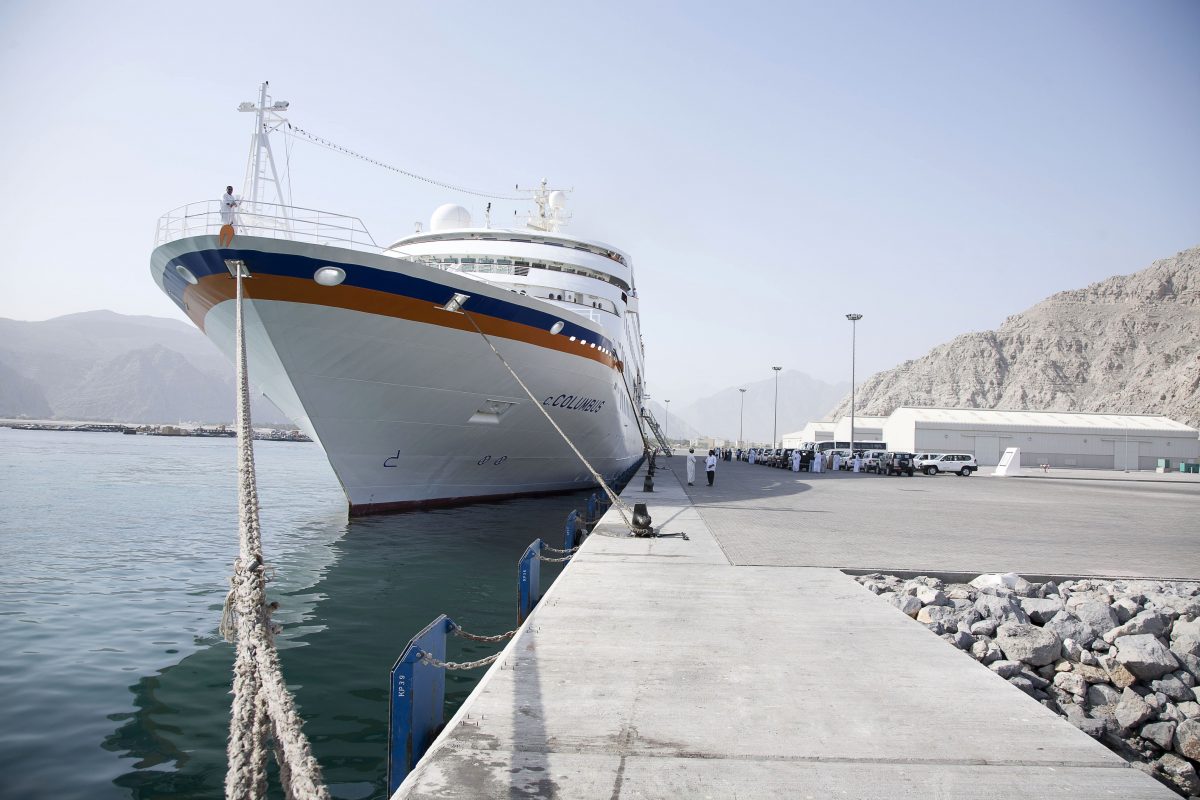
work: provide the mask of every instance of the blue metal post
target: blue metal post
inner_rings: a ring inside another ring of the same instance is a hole
[[[587,504],[587,521],[589,524],[594,523],[597,519],[597,497],[594,492],[589,498]]]
[[[572,550],[577,544],[579,515],[577,510],[572,510],[566,520],[564,544],[563,550]]]
[[[393,794],[432,743],[444,723],[445,669],[421,664],[421,653],[428,653],[438,660],[446,660],[446,637],[454,625],[453,620],[441,614],[407,643],[403,652],[392,668],[390,679],[388,754],[387,776],[389,796]]]
[[[518,624],[523,623],[540,598],[540,555],[543,543],[540,537],[528,546],[518,562],[518,608],[517,618]]]

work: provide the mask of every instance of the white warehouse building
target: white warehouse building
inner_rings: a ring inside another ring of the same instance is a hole
[[[952,452],[973,453],[981,466],[997,465],[1006,448],[1020,447],[1022,465],[1045,464],[1061,468],[1126,469],[1155,469],[1159,459],[1169,459],[1173,470],[1178,463],[1200,459],[1200,431],[1161,415],[1128,415],[1093,413],[902,407],[895,410],[883,424],[883,437],[890,449],[914,452]]]

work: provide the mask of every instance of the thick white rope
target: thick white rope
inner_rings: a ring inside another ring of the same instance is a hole
[[[329,795],[283,677],[274,643],[275,628],[269,616],[274,607],[266,601],[266,572],[263,557],[253,451],[243,313],[243,277],[237,274],[236,317],[237,378],[239,395],[237,423],[239,492],[239,551],[220,629],[227,640],[236,635],[236,651],[225,793],[232,800],[259,800],[267,795],[266,767],[268,747],[273,746],[280,768],[280,780],[288,800],[328,800]]]

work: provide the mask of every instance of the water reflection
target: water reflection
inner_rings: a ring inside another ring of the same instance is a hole
[[[283,667],[333,796],[350,800],[385,796],[388,672],[406,640],[439,613],[447,613],[468,630],[493,634],[515,625],[517,559],[527,544],[539,535],[558,547],[568,511],[585,508],[587,493],[341,522],[342,536],[328,543],[319,535],[305,551],[289,553],[289,564],[276,564],[280,579],[271,587],[271,598],[281,600]],[[103,746],[129,761],[129,769],[112,782],[138,798],[221,798],[233,648],[211,636],[196,641],[201,648],[178,663],[132,684],[134,711],[109,717],[121,725],[104,740]],[[462,703],[485,670],[447,675],[447,717]],[[481,658],[498,646],[451,639],[449,657],[458,660]],[[543,589],[557,572],[557,565],[546,565]]]

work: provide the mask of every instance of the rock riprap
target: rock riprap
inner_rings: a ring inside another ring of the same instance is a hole
[[[876,573],[855,578],[861,585],[1030,696],[1187,797],[1200,792],[1200,608],[1200,583],[1147,580],[1086,579],[1036,583],[1013,573],[981,575],[967,584],[948,584],[935,577],[922,576],[910,579]]]

